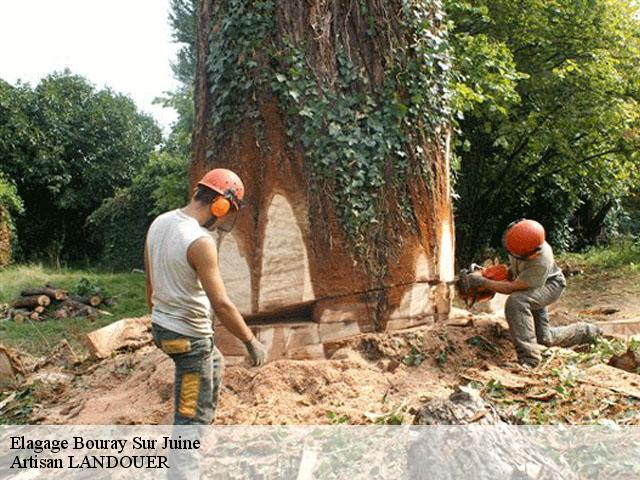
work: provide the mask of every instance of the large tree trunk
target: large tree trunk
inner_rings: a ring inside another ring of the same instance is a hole
[[[210,168],[227,167],[237,172],[245,182],[248,199],[234,231],[220,240],[220,263],[230,295],[244,314],[276,319],[281,314],[314,321],[322,343],[357,332],[398,328],[427,323],[448,313],[454,260],[454,240],[449,178],[449,130],[447,120],[447,50],[439,2],[370,1],[328,0],[292,0],[285,2],[237,0],[200,0],[198,11],[198,29],[194,155],[190,173],[192,185]]]

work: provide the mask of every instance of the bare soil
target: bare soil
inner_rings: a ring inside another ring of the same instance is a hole
[[[329,360],[302,361],[280,360],[255,369],[235,366],[226,368],[215,424],[244,424],[411,423],[418,408],[430,399],[446,396],[461,384],[469,384],[481,390],[482,396],[497,407],[503,418],[515,423],[592,423],[605,419],[628,424],[640,424],[640,376],[605,365],[615,350],[624,351],[626,344],[606,342],[574,349],[547,348],[542,365],[531,372],[518,366],[504,319],[483,313],[469,319],[455,319],[429,327],[420,327],[400,332],[361,335],[335,344]],[[41,369],[29,379],[37,403],[30,421],[54,424],[148,424],[171,423],[173,391],[173,364],[167,357],[150,344],[134,351],[122,352],[100,362],[66,368],[59,362]],[[554,323],[636,317],[639,297],[637,288],[625,284],[624,279],[604,276],[594,277],[570,278],[570,287],[552,314]],[[601,313],[612,309],[620,310],[614,313]]]

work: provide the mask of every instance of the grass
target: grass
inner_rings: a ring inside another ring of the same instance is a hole
[[[582,253],[561,254],[559,260],[582,270],[583,274],[570,277],[566,296],[576,307],[579,303],[585,308],[600,304],[605,300],[615,306],[629,310],[635,310],[634,306],[640,293],[640,242],[620,241],[606,247],[594,247]]]
[[[620,269],[628,273],[640,273],[640,242],[635,242],[628,240],[621,240],[604,247],[594,247],[582,253],[569,253],[561,255],[561,259],[567,261],[569,264],[593,270],[610,269]]]
[[[81,339],[86,333],[123,318],[141,316],[147,314],[144,281],[144,275],[140,273],[106,273],[92,270],[54,269],[36,265],[19,265],[0,270],[0,303],[10,303],[20,292],[23,288],[41,286],[48,282],[72,291],[76,284],[83,278],[100,287],[107,295],[116,297],[117,304],[109,309],[113,316],[100,316],[95,322],[84,318],[75,318],[60,320],[49,320],[42,322],[27,321],[19,325],[9,321],[0,323],[0,342],[5,345],[18,348],[34,355],[44,355],[63,339],[67,340],[78,353],[86,352]]]

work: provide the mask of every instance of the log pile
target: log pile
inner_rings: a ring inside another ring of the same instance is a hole
[[[97,309],[100,305],[111,306],[115,303],[113,298],[104,298],[99,292],[88,295],[77,295],[48,283],[44,287],[26,288],[21,291],[20,295],[7,306],[5,319],[14,321],[21,324],[26,320],[43,321],[49,319],[58,320],[76,317],[86,317],[92,320],[96,319],[99,314],[109,314],[109,312]]]

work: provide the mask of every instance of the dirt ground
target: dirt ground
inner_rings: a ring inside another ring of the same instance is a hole
[[[640,376],[605,365],[613,353],[623,353],[628,346],[619,340],[606,340],[574,350],[554,348],[545,350],[542,365],[533,371],[524,370],[515,363],[515,354],[504,320],[496,315],[479,314],[471,318],[458,318],[430,327],[420,327],[400,332],[362,335],[333,345],[334,352],[328,360],[302,361],[280,360],[259,368],[227,367],[215,424],[328,424],[411,423],[418,408],[428,400],[448,395],[459,385],[470,384],[497,407],[502,417],[513,423],[592,423],[605,419],[628,424],[640,424]],[[134,351],[122,352],[98,363],[84,363],[72,368],[62,367],[62,361],[41,369],[29,379],[36,405],[29,422],[53,424],[144,424],[171,423],[173,366],[170,360],[150,344]],[[572,279],[567,293],[555,308],[551,319],[559,324],[578,319],[593,320],[632,318],[637,315],[639,295],[636,287],[624,284],[624,279],[598,277],[596,291],[584,290],[594,279],[584,276]]]
[[[612,269],[611,270],[589,271],[569,277],[567,288],[560,300],[552,309],[556,324],[563,324],[577,319],[587,321],[602,321],[636,319],[640,319],[640,278],[636,275],[627,275],[624,271]]]

